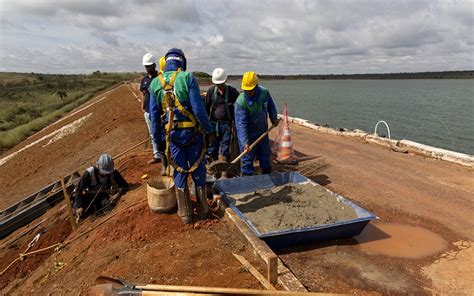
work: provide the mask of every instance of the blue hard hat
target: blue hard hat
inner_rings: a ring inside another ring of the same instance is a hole
[[[167,63],[169,60],[173,60],[175,63],[180,64],[181,67],[183,71],[186,71],[186,59],[184,53],[181,49],[176,48],[172,48],[170,49],[169,49],[165,56]]]

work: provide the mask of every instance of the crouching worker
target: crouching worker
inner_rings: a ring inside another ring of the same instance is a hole
[[[78,184],[73,192],[74,202],[73,206],[77,220],[94,212],[96,213],[109,205],[114,205],[117,200],[127,191],[129,187],[127,183],[120,173],[114,168],[114,163],[112,157],[108,154],[102,154],[99,158],[95,166],[89,167],[82,175]]]
[[[173,175],[176,187],[178,213],[184,224],[193,223],[194,206],[198,219],[206,219],[208,215],[207,193],[206,186],[206,172],[204,155],[207,149],[205,135],[209,143],[213,141],[212,128],[207,115],[203,101],[200,95],[199,86],[196,80],[190,72],[186,71],[186,59],[184,53],[179,49],[174,48],[169,50],[165,56],[166,60],[165,71],[152,81],[150,88],[150,112],[153,132],[156,139],[161,138],[161,122],[165,122],[165,134],[166,144],[165,153],[169,163],[174,169]],[[196,186],[197,202],[193,205],[190,198],[190,192],[187,181],[190,173]]]

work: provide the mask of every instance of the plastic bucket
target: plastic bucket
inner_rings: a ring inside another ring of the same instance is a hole
[[[148,204],[150,208],[153,212],[162,213],[169,212],[173,211],[176,207],[177,203],[175,189],[175,185],[173,179],[169,177],[164,176],[160,179],[153,179],[147,182],[147,192]]]

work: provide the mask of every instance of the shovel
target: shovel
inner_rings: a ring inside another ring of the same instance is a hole
[[[239,160],[253,149],[272,129],[276,127],[276,125],[272,124],[272,125],[249,146],[248,150],[245,150],[239,155],[231,162],[229,163],[225,161],[221,160],[217,160],[212,162],[208,167],[207,169],[210,174],[214,174],[220,172],[230,172],[233,167]]]
[[[211,287],[195,286],[184,286],[162,285],[151,284],[143,285],[136,285],[125,281],[121,279],[117,279],[105,276],[101,276],[96,279],[96,286],[93,286],[88,289],[87,295],[103,295],[107,296],[118,295],[178,295],[180,296],[195,295],[263,295],[267,296],[274,295],[300,295],[304,296],[317,295],[337,295],[335,294],[325,294],[306,292],[283,291],[275,290],[261,290],[232,288]]]

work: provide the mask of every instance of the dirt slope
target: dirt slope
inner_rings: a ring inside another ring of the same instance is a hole
[[[135,283],[147,283],[215,286],[249,288],[262,288],[256,279],[233,257],[232,253],[238,253],[252,261],[252,256],[234,235],[226,221],[213,220],[192,226],[183,226],[177,214],[152,214],[147,207],[145,181],[141,177],[146,174],[150,177],[158,175],[160,165],[146,165],[152,155],[150,149],[142,146],[116,161],[116,166],[122,171],[125,178],[132,186],[132,190],[123,197],[116,208],[107,216],[85,219],[77,232],[72,232],[63,206],[57,205],[41,218],[29,224],[33,225],[46,217],[46,222],[34,231],[0,251],[0,269],[4,270],[10,262],[20,255],[38,231],[43,233],[39,240],[29,251],[33,251],[72,239],[111,216],[116,215],[86,235],[58,250],[52,250],[40,253],[15,264],[0,277],[1,294],[33,295],[81,295],[95,282],[95,278],[101,275],[119,277]],[[93,113],[77,130],[46,146],[50,138],[44,140],[17,154],[0,167],[2,207],[56,180],[61,175],[79,168],[81,172],[97,158],[100,153],[108,152],[115,156],[148,136],[139,102],[127,85],[123,85],[95,100],[95,104],[47,128],[9,152],[17,151],[50,133],[87,115]],[[1,241],[2,244],[29,227],[25,226]]]
[[[5,157],[12,152],[16,151],[64,126],[72,123],[76,120],[91,114],[76,131],[46,146],[51,138],[43,140],[19,153],[0,166],[0,208],[3,208],[29,194],[36,191],[49,184],[58,180],[61,175],[66,175],[79,168],[80,174],[88,166],[96,161],[100,153],[106,152],[115,155],[123,151],[148,137],[147,132],[138,100],[133,95],[127,85],[122,85],[103,95],[99,96],[88,104],[97,103],[58,122],[49,126],[20,144],[1,156]]]

